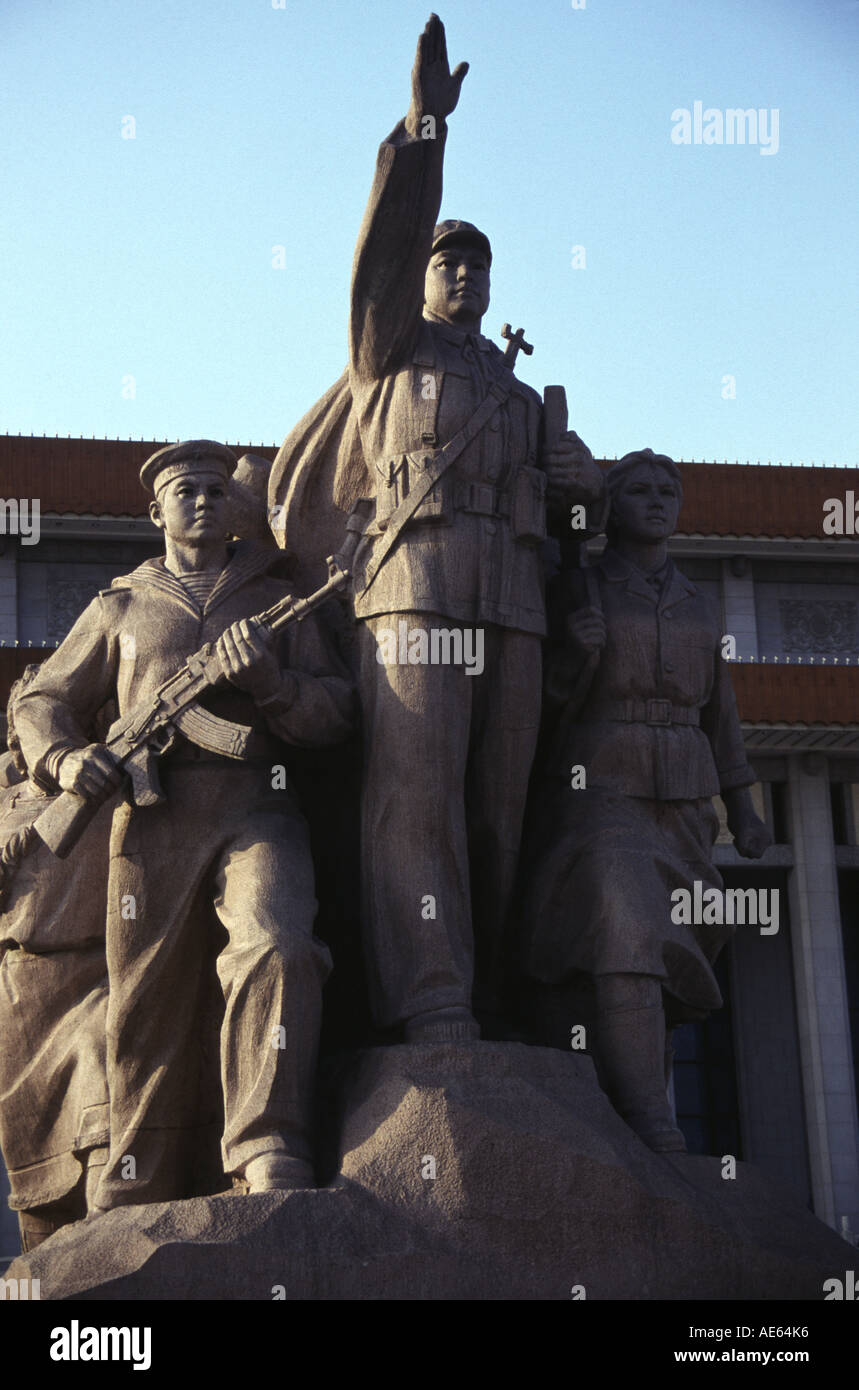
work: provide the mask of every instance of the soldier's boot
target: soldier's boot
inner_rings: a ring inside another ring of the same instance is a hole
[[[56,1231],[69,1223],[69,1218],[57,1215],[48,1216],[44,1214],[50,1211],[49,1206],[18,1212],[18,1217],[21,1252],[25,1254],[34,1250]]]
[[[313,1167],[303,1160],[290,1157],[280,1152],[272,1152],[259,1155],[244,1165],[241,1173],[233,1176],[233,1187],[236,1191],[251,1194],[274,1191],[287,1191],[316,1187],[316,1181]]]
[[[466,1041],[480,1039],[480,1027],[468,1009],[461,1007],[449,1007],[417,1015],[405,1022],[404,1029],[404,1040],[408,1043]]]
[[[596,977],[596,1059],[601,1083],[618,1113],[654,1152],[684,1152],[686,1147],[684,1138],[674,1121],[667,1095],[665,1077],[666,1055],[666,1032],[660,982],[656,977],[617,974]]]
[[[18,1212],[19,1228],[22,1253],[27,1253],[35,1249],[59,1229],[86,1218],[89,1198],[94,1189],[90,1187],[88,1163],[89,1154],[84,1154],[80,1157],[85,1168],[75,1188],[64,1197],[55,1202]],[[100,1172],[96,1169],[96,1184]],[[106,1156],[108,1150],[102,1150],[101,1152]]]

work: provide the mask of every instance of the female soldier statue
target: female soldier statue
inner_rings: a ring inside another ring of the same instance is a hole
[[[531,831],[525,911],[524,970],[538,985],[544,1040],[552,1040],[550,1015],[560,1007],[566,1030],[581,1021],[583,992],[593,1009],[594,1056],[602,1086],[626,1122],[656,1151],[683,1150],[685,1140],[675,1126],[665,1089],[666,1025],[704,1017],[723,1002],[711,967],[732,927],[676,923],[672,918],[672,892],[723,887],[711,858],[719,821],[711,798],[720,793],[739,854],[757,859],[770,843],[769,831],[754,811],[749,788],[756,778],[748,764],[727,665],[721,656],[721,626],[705,595],[676,569],[666,552],[682,501],[681,477],[673,461],[648,449],[626,455],[606,473],[610,499],[606,551],[593,569],[563,569],[551,604],[554,633],[547,656],[545,685],[548,707],[559,714],[549,738],[539,812]]]

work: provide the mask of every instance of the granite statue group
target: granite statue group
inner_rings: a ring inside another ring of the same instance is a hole
[[[718,824],[711,798],[721,794],[739,853],[759,857],[769,840],[752,807],[748,767],[716,616],[666,554],[683,493],[671,459],[640,449],[603,473],[547,392],[546,403],[514,373],[521,332],[503,353],[479,331],[488,305],[492,251],[486,234],[464,220],[439,221],[445,136],[468,65],[449,71],[442,23],[433,15],[418,43],[409,113],[382,144],[352,269],[348,369],[287,437],[266,479],[269,531],[236,510],[235,455],[212,440],[185,441],[157,451],[140,472],[165,549],[93,598],[55,654],[16,683],[9,702],[9,750],[2,764],[0,966],[0,1138],[26,1250],[66,1223],[127,1203],[155,1202],[222,1190],[250,1193],[314,1185],[313,1099],[328,947],[314,933],[316,890],[307,825],[288,772],[297,752],[362,736],[360,886],[367,983],[375,1025],[393,1040],[471,1045],[481,1037],[560,1045],[584,1018],[601,1084],[622,1117],[657,1152],[683,1149],[665,1090],[670,1027],[721,1005],[712,966],[725,930],[672,924],[670,892],[697,879],[719,886],[711,855]],[[142,796],[106,747],[110,724],[151,705],[163,683],[207,642],[224,678],[200,696],[199,710],[240,735],[231,753],[216,751],[191,722],[157,747],[160,793]],[[270,638],[256,617],[286,594],[316,588],[351,519],[360,532],[346,605],[322,607]],[[60,860],[39,837],[38,819],[63,793],[99,808],[73,853]],[[582,540],[605,532],[607,546],[596,565],[582,564]],[[385,660],[380,638],[391,629],[407,634],[406,652]],[[480,632],[480,674],[456,656]]]

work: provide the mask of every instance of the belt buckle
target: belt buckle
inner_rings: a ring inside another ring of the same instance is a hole
[[[472,487],[472,494],[471,503],[472,509],[482,515],[489,516],[495,516],[495,485],[474,483]]]
[[[647,703],[647,710],[646,723],[654,725],[671,725],[671,702],[664,699],[649,699]]]

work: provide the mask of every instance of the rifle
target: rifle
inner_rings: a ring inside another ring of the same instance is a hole
[[[202,748],[230,757],[243,758],[251,732],[250,727],[219,718],[197,705],[201,694],[227,681],[213,643],[206,643],[147,701],[119,718],[111,727],[104,743],[117,765],[130,775],[134,803],[142,808],[165,801],[154,760],[172,748],[177,731]],[[20,862],[40,839],[58,859],[66,859],[99,809],[103,799],[85,797],[65,789],[35,821],[12,836],[0,852],[0,906]],[[304,599],[285,598],[248,621],[271,635],[304,618],[346,585],[351,577],[350,566],[362,538],[367,502],[359,503],[347,522],[347,537],[340,551],[327,558],[328,579],[323,586]]]

